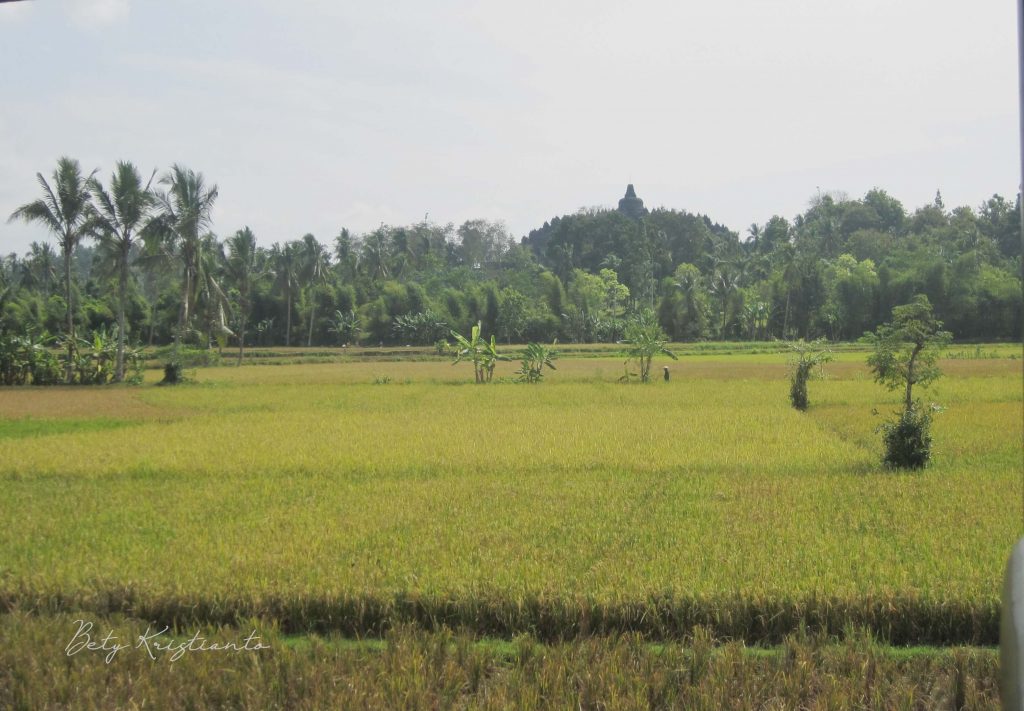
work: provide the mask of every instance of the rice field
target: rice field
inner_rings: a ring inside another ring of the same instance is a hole
[[[604,353],[563,359],[539,386],[510,383],[516,363],[502,363],[492,385],[473,386],[471,367],[437,360],[373,360],[198,369],[184,387],[0,389],[0,609],[41,615],[116,614],[180,626],[233,624],[260,618],[284,632],[378,636],[404,624],[427,630],[455,629],[474,637],[527,635],[551,643],[600,635],[637,634],[650,641],[682,639],[698,626],[719,638],[750,644],[775,644],[801,629],[836,635],[856,626],[891,644],[996,644],[1002,571],[1009,549],[1022,532],[1022,373],[1017,351],[1007,347],[970,348],[942,364],[946,375],[923,395],[946,408],[935,420],[936,463],[921,474],[884,471],[877,425],[900,399],[872,382],[859,352],[842,352],[825,379],[810,384],[811,409],[801,414],[788,407],[785,355],[772,353],[691,353],[670,364],[672,380],[644,385],[618,383],[623,361]]]

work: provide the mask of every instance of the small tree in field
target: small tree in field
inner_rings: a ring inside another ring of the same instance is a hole
[[[639,364],[641,382],[647,383],[650,379],[650,371],[652,359],[656,355],[666,355],[676,361],[676,355],[667,348],[668,340],[660,326],[651,313],[646,313],[639,316],[628,324],[626,328],[627,358],[627,378],[628,376],[628,363],[633,359]]]
[[[791,375],[790,399],[793,407],[804,412],[808,408],[807,381],[813,377],[823,377],[823,364],[832,360],[832,353],[825,343],[824,339],[819,339],[810,343],[801,340],[791,345],[792,355],[789,363]]]
[[[891,390],[904,389],[904,409],[898,419],[881,425],[886,447],[885,464],[899,468],[920,468],[926,465],[930,457],[931,439],[930,433],[931,413],[913,398],[913,385],[925,387],[942,375],[936,364],[942,348],[951,342],[952,334],[942,330],[942,322],[935,319],[930,302],[925,295],[917,295],[911,303],[893,308],[892,322],[880,326],[875,333],[866,336],[874,349],[867,361],[875,376],[875,380]]]

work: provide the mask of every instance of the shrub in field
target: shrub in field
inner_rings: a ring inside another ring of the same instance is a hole
[[[883,462],[888,466],[896,468],[924,468],[930,459],[932,441],[930,431],[932,410],[924,408],[918,400],[911,409],[905,410],[897,420],[882,423],[879,428],[883,435],[886,451]]]
[[[543,345],[535,343],[530,343],[522,355],[521,368],[516,372],[519,382],[536,383],[543,379],[543,370],[546,366],[552,370],[556,369],[553,361],[559,357],[557,352]]]
[[[650,379],[651,362],[655,355],[666,355],[677,361],[675,354],[667,348],[667,337],[652,314],[648,312],[639,315],[626,326],[625,341],[628,345],[626,365],[627,373],[624,379],[629,379],[628,365],[630,361],[637,361],[641,382],[647,383]]]
[[[832,359],[832,353],[825,343],[824,339],[820,339],[808,344],[802,340],[791,346],[792,356],[789,364],[791,377],[790,400],[794,408],[803,411],[808,408],[807,381],[814,376],[823,377],[822,365]]]
[[[162,385],[175,385],[184,381],[183,365],[179,362],[167,362],[164,367],[164,376],[160,383]]]
[[[942,374],[935,364],[942,348],[951,342],[952,334],[942,330],[942,322],[935,318],[930,302],[925,295],[917,295],[911,303],[894,307],[891,322],[881,325],[875,333],[865,335],[874,350],[867,361],[875,376],[875,380],[892,390],[905,389],[904,412],[895,420],[881,425],[886,446],[885,464],[898,468],[920,468],[926,464],[930,455],[931,440],[928,430],[932,418],[912,396],[913,385],[927,386]]]

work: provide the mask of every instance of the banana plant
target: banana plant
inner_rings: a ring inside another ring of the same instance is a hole
[[[651,361],[655,355],[665,355],[677,361],[676,355],[667,348],[667,338],[652,314],[648,312],[640,315],[632,321],[626,330],[627,357],[625,381],[629,378],[628,364],[631,360],[635,360],[639,366],[641,382],[646,383],[650,380]]]
[[[78,347],[75,352],[76,356],[75,363],[79,384],[104,384],[110,381],[114,375],[116,363],[118,338],[116,328],[109,333],[106,328],[101,328],[94,331],[91,339],[78,339]]]
[[[337,334],[341,345],[346,345],[350,343],[356,343],[362,330],[360,326],[360,319],[353,308],[347,314],[335,309],[329,332]]]
[[[558,352],[538,343],[529,343],[522,355],[521,368],[516,373],[520,382],[533,383],[540,382],[543,378],[543,370],[546,366],[552,370],[556,369],[553,361],[558,358]]]
[[[497,362],[509,360],[508,356],[497,353],[495,336],[493,334],[488,342],[481,335],[481,322],[472,327],[469,339],[454,331],[450,332],[456,341],[453,365],[465,360],[472,362],[474,366],[475,383],[480,384],[490,382]]]
[[[496,339],[492,333],[490,340],[483,342],[483,352],[482,365],[485,378],[485,382],[491,382],[497,361],[508,361],[509,357],[498,353],[496,347]]]
[[[452,365],[455,365],[462,361],[467,360],[473,363],[475,383],[479,384],[484,382],[484,354],[485,346],[480,334],[481,330],[481,321],[472,327],[470,336],[468,339],[452,329],[451,334],[456,340],[456,350]]]

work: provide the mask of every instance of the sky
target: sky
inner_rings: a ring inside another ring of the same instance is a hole
[[[356,233],[423,220],[446,223],[478,218],[501,221],[518,238],[551,218],[587,207],[614,207],[630,181],[647,205],[702,213],[742,234],[776,214],[793,219],[818,192],[840,191],[856,198],[879,186],[913,210],[942,191],[945,204],[978,206],[995,192],[1012,199],[1020,182],[1015,4],[1001,0],[665,0],[518,0],[514,3],[459,0],[347,2],[332,0],[31,0],[0,4],[0,216],[41,195],[34,174],[50,175],[60,155],[72,156],[107,182],[116,160],[132,160],[147,175],[180,162],[219,186],[213,229],[223,237],[248,224],[264,246],[312,233],[327,243],[345,226]],[[43,228],[0,221],[0,253],[24,252],[31,241],[48,238]]]

